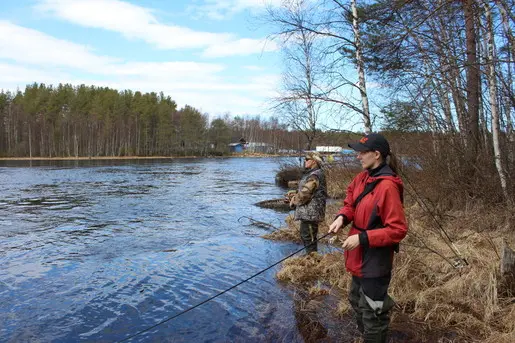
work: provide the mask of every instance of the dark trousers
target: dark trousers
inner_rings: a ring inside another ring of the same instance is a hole
[[[387,333],[390,320],[390,311],[394,305],[393,299],[387,295],[388,287],[391,279],[391,275],[375,278],[361,278],[353,276],[349,297],[350,303],[356,314],[356,319],[359,331],[363,334],[364,343],[385,343],[387,340]]]
[[[319,222],[301,221],[300,226],[300,235],[303,243],[306,249],[307,254],[312,252],[317,251],[317,240],[318,228]]]

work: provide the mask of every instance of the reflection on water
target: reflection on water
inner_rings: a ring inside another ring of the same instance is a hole
[[[256,202],[281,196],[285,191],[274,186],[274,174],[280,163],[272,159],[188,159],[177,161],[131,160],[113,161],[48,161],[24,162],[0,162],[0,324],[0,341],[42,341],[65,342],[74,341],[113,342],[155,324],[227,288],[275,262],[298,248],[296,244],[271,242],[260,238],[266,229],[237,222],[244,215],[266,223],[282,223],[286,214],[252,206]],[[200,307],[132,340],[186,342],[211,341],[265,341],[302,342],[303,337],[295,325],[294,306],[289,291],[277,284],[274,277],[275,268]]]

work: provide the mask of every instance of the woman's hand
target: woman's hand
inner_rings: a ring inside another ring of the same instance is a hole
[[[359,246],[360,242],[359,241],[359,236],[358,234],[354,234],[354,235],[349,236],[344,242],[342,246],[343,249],[349,251],[354,249]]]
[[[343,226],[343,216],[338,216],[329,227],[328,233],[337,233],[339,229]]]

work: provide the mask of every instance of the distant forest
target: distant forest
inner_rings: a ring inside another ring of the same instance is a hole
[[[176,102],[162,93],[144,93],[128,90],[120,91],[109,88],[81,85],[60,84],[56,87],[35,83],[27,86],[23,92],[0,92],[0,157],[86,157],[109,156],[140,156],[221,155],[229,152],[229,143],[237,142],[243,137],[246,141],[261,142],[273,145],[275,150],[300,150],[305,148],[305,140],[302,133],[288,130],[288,125],[280,123],[276,116],[265,119],[258,117],[247,118],[242,116],[217,118],[209,122],[208,115],[188,105],[178,109]],[[332,141],[333,137],[327,137],[327,141]]]

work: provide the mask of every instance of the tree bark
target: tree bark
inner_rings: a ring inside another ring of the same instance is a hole
[[[29,156],[31,160],[32,158],[32,139],[31,128],[30,117],[29,115],[28,122],[28,138],[29,152]]]
[[[458,128],[463,146],[467,146],[466,132],[467,130],[466,117],[465,98],[461,90],[460,84],[462,83],[458,65],[455,57],[457,53],[454,45],[454,41],[451,39],[446,26],[441,17],[438,22],[443,41],[450,41],[450,51],[445,51],[441,44],[436,44],[437,51],[440,58],[440,64],[447,67],[441,72],[451,93],[452,99],[456,113],[458,124]],[[434,38],[437,43],[441,40],[436,36],[438,32],[434,32]]]
[[[505,35],[508,42],[508,54],[507,77],[507,81],[505,84],[506,91],[505,89],[504,105],[507,127],[507,135],[508,141],[513,146],[515,139],[514,125],[511,116],[511,112],[514,107],[514,103],[510,100],[514,93],[513,90],[512,76],[513,60],[515,57],[515,39],[508,21],[508,16],[505,3],[502,0],[499,5],[499,9],[501,14],[503,29]],[[515,160],[515,149],[508,150],[508,153],[511,162]]]
[[[497,100],[497,86],[495,64],[495,45],[492,16],[490,7],[487,1],[484,1],[484,6],[486,19],[487,43],[487,54],[488,78],[491,114],[494,157],[496,167],[499,177],[504,197],[508,202],[510,199],[507,183],[507,176],[502,163],[502,153],[500,147],[500,131],[499,108]]]
[[[467,138],[469,143],[467,149],[469,162],[475,163],[479,147],[479,88],[480,76],[477,58],[477,46],[476,42],[477,38],[475,22],[474,0],[464,0],[465,25],[467,66],[466,65],[467,82],[466,86],[467,92],[467,107],[468,113],[467,124]]]
[[[515,295],[515,252],[508,246],[506,242],[503,243],[501,265],[500,267],[501,271],[501,275],[504,281],[505,286],[509,296]]]
[[[366,83],[364,65],[362,50],[362,46],[359,27],[358,16],[356,4],[356,0],[351,0],[352,16],[354,39],[356,61],[356,65],[359,78],[358,87],[359,88],[362,102],[364,129],[365,134],[368,134],[372,132],[372,128],[371,124],[368,97],[366,87]]]

